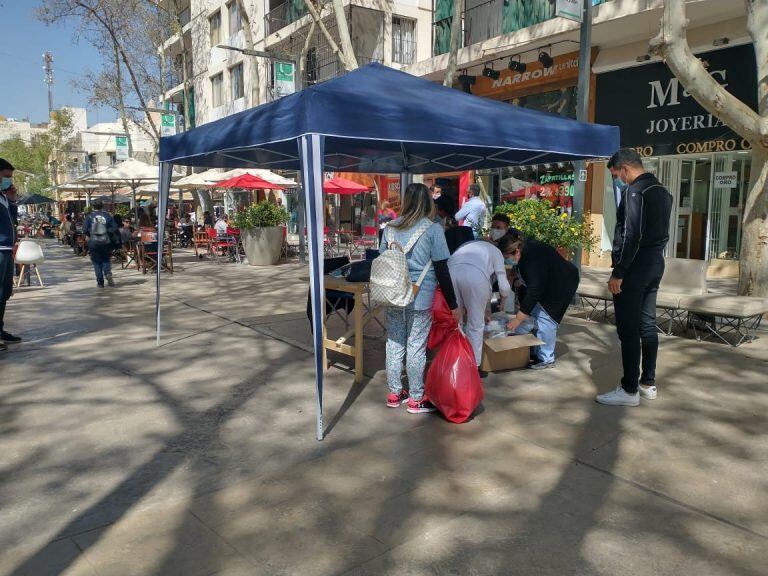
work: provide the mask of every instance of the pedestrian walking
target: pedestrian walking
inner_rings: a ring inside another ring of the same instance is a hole
[[[658,335],[656,325],[656,297],[664,271],[664,251],[668,241],[672,196],[655,176],[645,171],[640,155],[634,149],[621,149],[609,160],[608,167],[622,196],[618,207],[612,254],[613,271],[607,285],[613,295],[617,331],[621,346],[623,373],[621,384],[615,390],[595,397],[598,403],[609,405],[638,406],[641,398],[656,399],[656,365],[658,350]]]
[[[407,186],[402,197],[402,209],[399,217],[391,221],[386,228],[380,244],[380,252],[383,256],[388,250],[401,250],[405,255],[409,280],[416,285],[413,301],[405,307],[391,306],[387,308],[386,374],[389,391],[387,406],[395,408],[407,402],[407,411],[414,414],[430,412],[436,410],[424,393],[424,372],[426,364],[427,342],[432,323],[432,308],[436,290],[439,285],[457,321],[460,317],[447,263],[450,255],[442,226],[434,221],[434,202],[428,189],[424,184],[414,183]],[[409,391],[404,390],[401,376],[405,362]]]
[[[22,339],[5,331],[4,326],[4,317],[7,301],[12,296],[14,272],[13,249],[15,242],[17,220],[16,203],[16,190],[13,184],[13,178],[14,166],[0,157],[0,351],[7,351],[7,344],[19,343]]]
[[[107,212],[103,210],[103,202],[97,199],[93,203],[94,211],[89,214],[84,225],[84,233],[88,241],[88,248],[95,273],[98,288],[103,288],[105,279],[110,287],[115,287],[111,269],[111,260],[113,249],[119,242],[117,238],[118,230],[113,217]]]

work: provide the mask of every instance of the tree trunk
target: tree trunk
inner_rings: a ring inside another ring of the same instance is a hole
[[[256,57],[250,56],[250,84],[250,88],[249,107],[254,107],[258,106],[260,102],[258,61]],[[255,45],[253,39],[253,33],[250,16],[244,4],[243,0],[237,0],[238,9],[243,21],[243,32],[246,48],[250,50],[255,50]]]
[[[333,8],[337,23],[341,45],[341,49],[344,57],[344,64],[346,72],[358,68],[358,64],[354,52],[351,40],[349,28],[343,4],[343,0],[332,0]]]
[[[209,191],[201,189],[197,189],[197,194],[199,203],[203,210],[204,211],[208,211],[213,215],[213,204],[211,195]]]
[[[744,295],[768,298],[768,148],[754,148],[751,163],[751,178],[750,187],[745,204],[740,253],[740,265],[739,294]]]
[[[113,51],[116,74],[116,87],[118,98],[118,104],[119,112],[122,124],[127,137],[129,158],[133,158],[133,148],[132,141],[125,109],[124,99],[122,91],[122,76],[121,67],[117,43],[113,41]]]
[[[449,87],[453,87],[453,79],[457,68],[458,52],[461,47],[462,19],[463,7],[464,3],[463,0],[453,0],[453,11],[451,25],[451,34],[449,56],[444,79],[443,85]]]
[[[753,146],[750,189],[744,207],[740,253],[739,294],[768,298],[768,49],[768,36],[764,33],[768,26],[768,0],[745,0],[747,11],[747,28],[752,39],[757,61],[758,97],[758,112],[754,111],[715,81],[689,47],[686,36],[685,0],[665,0],[661,31],[650,43],[650,51],[663,57],[670,69],[690,95],[706,110],[718,118]]]
[[[305,83],[306,65],[306,58],[317,23],[313,18],[307,36],[299,56],[295,73],[300,75],[298,77],[303,88]]]

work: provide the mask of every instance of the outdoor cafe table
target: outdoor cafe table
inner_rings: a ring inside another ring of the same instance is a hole
[[[352,328],[338,338],[332,339],[327,336],[327,316],[323,322],[323,367],[327,371],[327,351],[331,350],[354,359],[354,383],[361,383],[364,373],[363,369],[364,329],[365,324],[376,316],[377,310],[366,304],[365,297],[369,290],[367,282],[349,282],[337,276],[325,275],[324,279],[325,289],[346,292],[353,295],[355,304],[352,313],[353,319]],[[347,343],[354,335],[354,345]]]

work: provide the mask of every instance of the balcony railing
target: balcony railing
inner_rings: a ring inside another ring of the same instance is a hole
[[[461,47],[467,46],[538,24],[554,17],[554,4],[547,0],[467,0],[467,6],[462,15]],[[447,53],[450,48],[450,41],[453,4],[452,0],[434,0],[433,20],[433,56]],[[593,5],[603,4],[611,0],[592,0]]]
[[[289,0],[268,11],[266,18],[266,23],[267,33],[271,34],[297,21],[309,13],[303,0]],[[321,0],[320,5],[325,4],[328,0]]]

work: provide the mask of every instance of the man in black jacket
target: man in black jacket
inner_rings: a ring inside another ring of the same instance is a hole
[[[13,289],[14,264],[13,255],[13,250],[16,238],[17,215],[15,202],[16,198],[16,190],[13,184],[13,178],[14,166],[0,157],[0,351],[7,350],[7,344],[20,342],[21,338],[4,331],[4,315],[7,301],[11,296]]]
[[[664,270],[664,251],[668,241],[672,197],[653,175],[645,171],[640,155],[633,149],[621,149],[609,160],[608,167],[619,189],[623,189],[621,201],[618,207],[612,254],[613,271],[607,285],[613,295],[617,329],[622,351],[623,377],[620,385],[615,390],[595,397],[599,403],[610,405],[638,406],[641,398],[656,399],[655,373],[658,348],[658,337],[656,325],[656,296]],[[642,354],[642,375],[639,369]]]
[[[117,235],[117,226],[112,216],[107,212],[103,210],[103,202],[98,199],[93,202],[94,211],[86,218],[83,230],[88,240],[88,249],[95,272],[98,287],[104,288],[105,277],[110,288],[115,286],[111,268],[111,258],[114,247],[118,244]]]
[[[516,263],[518,275],[524,284],[519,295],[520,309],[514,319],[508,323],[508,329],[517,334],[525,334],[535,330],[537,337],[545,343],[532,349],[536,358],[529,367],[538,370],[554,367],[557,329],[578,288],[579,278],[578,269],[571,263],[567,261],[551,246],[535,240],[518,241],[511,246],[511,260]]]

